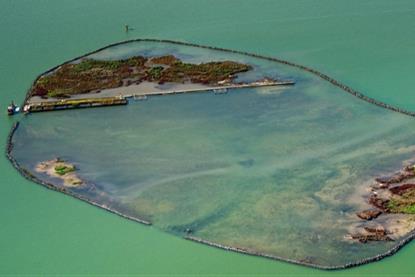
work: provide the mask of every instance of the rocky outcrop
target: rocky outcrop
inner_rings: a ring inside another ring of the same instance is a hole
[[[375,194],[369,197],[369,202],[370,204],[384,212],[388,212],[388,206],[389,200],[385,199],[383,199],[379,197]]]
[[[415,184],[405,184],[403,185],[394,187],[389,189],[389,191],[393,194],[397,195],[402,196],[407,193],[411,191],[415,190]]]
[[[414,231],[414,230],[404,225],[409,223],[401,219],[403,215],[415,214],[415,183],[406,183],[415,177],[415,170],[413,164],[403,168],[398,172],[386,177],[375,178],[377,185],[371,186],[369,195],[367,201],[373,208],[357,212],[356,215],[365,222],[359,225],[359,231],[353,231],[349,238],[363,243],[367,243],[373,241],[390,241]],[[397,220],[391,221],[391,218],[394,218],[393,214],[396,214]],[[408,230],[402,232],[402,228],[409,228]],[[393,230],[393,233],[386,230],[386,228]],[[391,222],[395,222],[398,225],[393,226]],[[372,227],[374,223],[379,225]],[[414,220],[409,217],[408,220]],[[380,216],[380,220],[376,219]]]
[[[399,183],[404,181],[415,177],[415,170],[413,165],[409,166],[406,166],[402,171],[398,172],[391,176],[383,177],[376,178],[376,181],[382,184],[389,185],[396,183]]]
[[[367,243],[373,241],[393,241],[393,239],[389,237],[390,232],[388,232],[385,228],[381,227],[364,227],[364,231],[361,233],[353,234],[351,235],[352,239],[357,240],[362,243]]]
[[[360,218],[366,220],[371,220],[378,217],[382,212],[380,210],[374,209],[368,209],[370,210],[366,210],[356,213],[356,215]]]

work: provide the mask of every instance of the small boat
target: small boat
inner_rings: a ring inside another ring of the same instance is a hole
[[[134,95],[133,98],[134,100],[143,101],[143,100],[147,100],[147,95]]]
[[[221,88],[223,89],[215,89],[213,90],[214,94],[226,94],[228,92],[226,88]]]
[[[14,114],[19,112],[20,111],[20,107],[16,106],[13,101],[12,102],[7,108],[7,112],[9,116],[14,115]]]

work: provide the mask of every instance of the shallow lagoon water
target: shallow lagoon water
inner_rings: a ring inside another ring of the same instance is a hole
[[[167,38],[248,51],[283,58],[314,67],[375,98],[411,110],[415,109],[413,93],[415,79],[411,77],[415,63],[413,30],[415,25],[414,14],[415,2],[406,0],[388,1],[382,0],[322,1],[272,1],[264,0],[239,2],[210,0],[134,1],[45,1],[40,3],[24,1],[3,1],[0,20],[3,37],[1,80],[0,104],[3,109],[12,100],[21,102],[33,78],[41,72],[70,58],[111,43],[131,38],[146,37]],[[152,276],[223,276],[227,275],[250,276],[360,276],[364,275],[411,276],[415,269],[413,259],[415,244],[411,243],[392,257],[368,265],[347,270],[326,272],[215,249],[186,241],[145,226],[123,219],[62,194],[46,190],[22,178],[4,157],[0,162],[2,180],[0,188],[2,225],[0,229],[0,274],[57,274],[61,275],[70,274],[120,274]],[[7,133],[15,120],[2,115],[0,122],[1,145],[4,149]],[[122,29],[126,22],[136,29],[126,35]]]
[[[364,201],[357,199],[356,192],[368,187],[368,181],[381,174],[394,172],[402,166],[402,162],[414,157],[414,122],[413,118],[372,105],[353,97],[329,83],[307,73],[272,62],[246,56],[190,47],[150,42],[135,42],[108,49],[91,57],[102,59],[116,59],[144,53],[149,49],[148,55],[173,53],[186,61],[198,62],[211,60],[230,59],[249,63],[255,66],[254,75],[293,77],[298,83],[292,88],[269,88],[234,90],[225,95],[216,95],[212,93],[151,97],[148,101],[132,102],[129,106],[34,114],[23,119],[13,139],[15,147],[12,154],[22,166],[32,171],[38,162],[59,157],[74,163],[80,169],[79,175],[93,185],[83,189],[71,189],[74,193],[130,216],[150,221],[158,228],[180,236],[186,236],[185,229],[191,229],[194,236],[225,245],[248,249],[282,258],[323,266],[340,266],[383,253],[399,242],[377,242],[365,244],[350,241],[345,238],[351,226],[360,223],[354,213],[365,207]],[[39,178],[59,185],[59,181],[35,172]],[[253,75],[245,74],[239,79],[248,81]]]

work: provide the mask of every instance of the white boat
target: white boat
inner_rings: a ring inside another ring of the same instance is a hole
[[[19,107],[14,104],[14,102],[13,102],[7,107],[7,111],[8,115],[14,115],[14,114],[19,112],[20,111],[20,107]]]

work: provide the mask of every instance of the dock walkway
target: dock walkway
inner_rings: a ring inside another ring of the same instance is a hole
[[[161,91],[136,93],[123,96],[126,98],[133,98],[135,99],[141,97],[145,98],[149,96],[156,96],[174,94],[192,93],[205,92],[210,92],[210,91],[223,93],[228,90],[246,88],[266,87],[277,86],[291,86],[295,84],[295,82],[291,80],[284,81],[277,81],[257,82],[242,84],[234,84],[219,86],[210,87],[202,88],[182,89],[170,90]]]
[[[75,99],[77,100],[72,99],[68,99],[56,101],[41,102],[29,104],[30,108],[29,109],[30,112],[40,112],[61,110],[70,109],[82,108],[99,107],[105,106],[124,105],[128,104],[127,98],[119,97],[108,97],[104,98],[95,98]]]
[[[96,98],[94,97],[76,99],[72,98],[62,100],[27,103],[28,111],[33,112],[41,112],[61,110],[70,109],[81,108],[100,107],[105,106],[124,105],[128,104],[128,98],[132,98],[135,100],[145,100],[149,96],[153,96],[177,94],[189,93],[206,92],[212,91],[216,94],[222,94],[227,92],[227,90],[235,89],[263,87],[278,86],[290,86],[295,84],[295,82],[290,80],[282,81],[268,81],[264,81],[240,84],[234,84],[210,87],[186,89],[167,90],[163,91],[145,92],[140,92],[132,94],[109,97]]]

